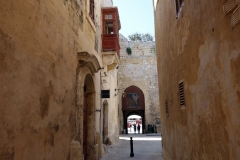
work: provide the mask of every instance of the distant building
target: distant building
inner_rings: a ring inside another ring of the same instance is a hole
[[[158,85],[157,64],[155,50],[155,42],[153,41],[146,42],[136,41],[128,41],[124,36],[120,35],[120,56],[121,62],[118,68],[118,85],[121,90],[119,90],[120,99],[119,100],[119,113],[120,127],[121,131],[127,130],[127,118],[132,115],[138,115],[142,117],[143,131],[144,133],[148,133],[147,127],[149,124],[154,125],[160,125],[161,122],[160,117],[160,112],[159,99],[158,92],[159,94]],[[131,53],[126,50],[131,50]]]

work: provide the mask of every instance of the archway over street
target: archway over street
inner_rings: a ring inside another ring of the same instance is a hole
[[[129,129],[128,122],[128,117],[132,115],[137,115],[141,117],[142,125],[141,124],[142,133],[145,133],[145,102],[144,95],[141,89],[135,86],[130,86],[124,90],[125,94],[126,95],[122,97],[122,103],[123,121],[123,125],[124,131],[127,135],[128,133],[128,127]]]

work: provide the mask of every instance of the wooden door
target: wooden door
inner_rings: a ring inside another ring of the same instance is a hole
[[[87,94],[84,94],[83,107],[83,148],[84,160],[88,159],[87,158],[87,102],[86,104],[87,98]]]

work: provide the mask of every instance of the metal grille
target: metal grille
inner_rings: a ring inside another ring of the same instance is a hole
[[[179,85],[179,90],[180,100],[180,104],[181,106],[185,106],[185,102],[184,91],[184,86],[183,82],[180,82]]]
[[[168,101],[166,99],[165,103],[166,115],[166,117],[169,117],[168,105]]]
[[[240,7],[239,7],[232,13],[231,18],[231,27],[234,27],[240,20]]]
[[[223,10],[225,14],[227,14],[236,8],[237,4],[236,0],[229,0],[225,2],[223,6]]]

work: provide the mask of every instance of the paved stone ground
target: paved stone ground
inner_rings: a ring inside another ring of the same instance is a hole
[[[162,149],[161,138],[160,134],[156,134],[152,133],[154,134],[136,134],[120,135],[119,139],[116,144],[107,146],[107,152],[105,156],[100,159],[102,160],[123,160],[127,159],[136,160],[163,160],[162,155]],[[134,157],[130,157],[130,137],[133,137],[133,145]]]

